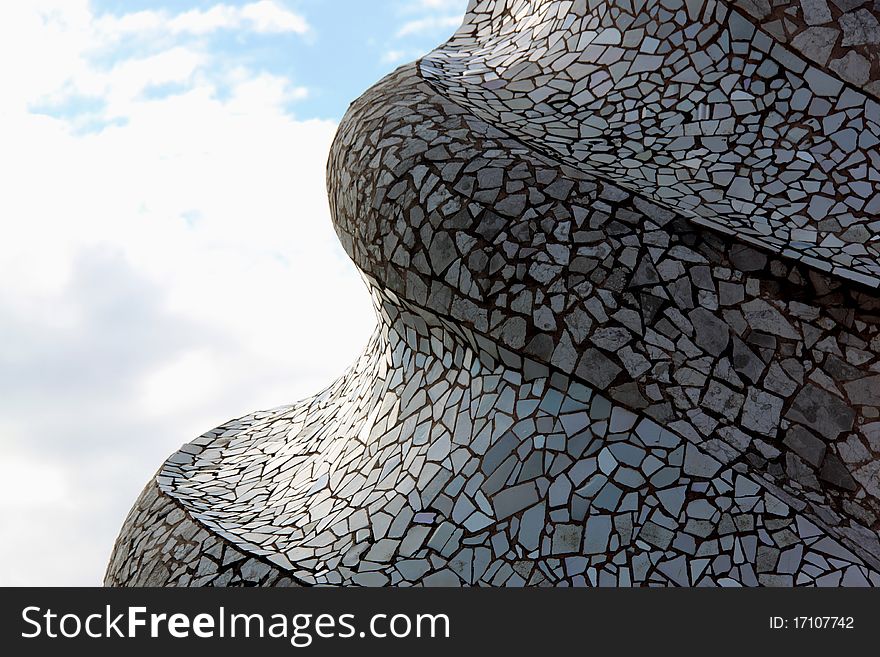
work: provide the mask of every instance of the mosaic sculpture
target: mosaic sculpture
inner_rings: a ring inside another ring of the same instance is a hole
[[[575,586],[880,585],[880,79],[880,7],[863,0],[591,0],[472,0],[462,27],[445,45],[385,78],[352,105],[339,127],[327,168],[333,222],[345,249],[363,273],[375,305],[379,327],[360,360],[330,388],[303,402],[241,418],[203,435],[170,457],[144,491],[124,524],[105,579],[108,585],[546,585]]]

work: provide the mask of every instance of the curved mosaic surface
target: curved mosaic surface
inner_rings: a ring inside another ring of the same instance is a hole
[[[805,119],[789,108],[776,133],[807,120],[811,144],[834,136],[822,126],[856,130],[858,156],[829,168],[838,151],[817,146],[824,155],[790,179],[764,162],[762,181],[789,205],[765,195],[738,218],[715,212],[721,204],[698,203],[716,230],[671,197],[696,179],[658,173],[655,187],[624,172],[630,164],[615,150],[610,167],[595,166],[594,155],[621,133],[648,142],[630,129],[590,134],[591,117],[610,117],[622,107],[622,124],[638,126],[639,108],[664,107],[667,134],[710,81],[730,106],[732,92],[713,71],[741,59],[751,90],[782,99],[784,85],[818,94],[816,85],[780,69],[760,88],[756,71],[816,25],[806,12],[760,13],[760,6],[645,1],[638,12],[617,2],[511,2],[472,2],[463,27],[451,40],[418,64],[403,67],[355,101],[340,126],[327,166],[334,227],[373,295],[380,327],[359,361],[335,384],[310,400],[236,420],[186,445],[162,467],[127,518],[107,574],[107,584],[230,585],[880,585],[880,297],[863,274],[876,266],[867,201],[854,221],[840,221],[860,203],[850,187],[860,170],[874,194],[871,83],[842,82],[833,61],[872,54],[841,28],[825,62],[810,54],[807,66],[841,85],[836,93],[811,98],[807,106],[828,109],[822,120]],[[735,119],[731,135],[689,135],[692,145],[716,144],[707,171],[721,171],[742,155],[737,174],[758,171],[755,158],[772,110],[754,121]],[[821,198],[835,199],[818,222],[807,218],[802,229],[826,235],[808,249],[771,216],[781,207],[795,215]],[[681,163],[670,135],[656,137],[644,171],[662,172]],[[555,92],[571,99],[572,81],[608,103],[590,113],[556,101]],[[664,78],[676,61],[712,61],[691,86]],[[645,45],[664,61],[654,69],[632,72]],[[750,49],[781,20],[782,30],[768,50]],[[824,30],[859,12],[835,6]],[[707,52],[726,43],[737,56],[717,57]],[[603,88],[596,75],[627,69]],[[594,45],[617,28],[620,43]],[[772,230],[755,237],[764,210]],[[848,243],[840,236],[861,230],[866,239]],[[554,131],[565,124],[578,127],[576,136]],[[676,91],[679,105],[659,98]],[[711,44],[699,34],[714,29]],[[842,266],[845,252],[859,256]]]
[[[420,63],[425,76],[449,98],[534,147],[662,203],[697,222],[834,273],[877,287],[880,271],[876,218],[880,205],[880,102],[773,39],[744,13],[722,1],[646,0],[642,2],[532,2],[528,0],[473,2],[465,24],[451,40]],[[872,13],[863,9],[840,21],[846,32],[841,44],[865,44],[875,37],[853,37],[853,24],[863,31],[878,25]],[[826,4],[804,0],[808,9]]]
[[[528,361],[510,368],[489,352],[493,345],[392,297],[377,296],[378,311],[387,321],[356,366],[338,383],[309,401],[238,421],[201,437],[170,460],[157,477],[158,486],[183,504],[214,535],[277,566],[299,582],[310,584],[522,585],[526,584],[609,585],[843,584],[880,586],[880,573],[798,510],[800,502],[750,475],[742,465],[724,465],[705,450],[565,376]]]

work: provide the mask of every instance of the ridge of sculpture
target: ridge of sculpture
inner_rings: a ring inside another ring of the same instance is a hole
[[[784,2],[689,0],[472,0],[462,26],[446,44],[383,79],[352,104],[338,129],[326,174],[334,227],[372,295],[379,326],[359,361],[331,387],[303,402],[240,418],[203,435],[170,457],[138,499],[123,526],[106,574],[107,585],[271,585],[880,586],[880,223],[880,8],[857,0]]]

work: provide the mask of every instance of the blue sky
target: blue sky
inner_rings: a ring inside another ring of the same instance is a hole
[[[159,2],[140,0],[32,0],[0,3],[0,144],[0,180],[0,396],[0,585],[98,585],[120,524],[139,491],[169,454],[199,434],[236,416],[298,400],[317,392],[345,370],[366,343],[375,323],[366,290],[331,229],[324,179],[325,161],[336,127],[348,104],[385,73],[433,48],[453,32],[465,9],[465,0],[282,0]]]
[[[276,0],[273,5],[302,19],[305,30],[251,30],[235,28],[217,29],[205,33],[181,34],[171,41],[164,35],[145,33],[140,39],[128,34],[126,39],[95,51],[90,57],[97,66],[110,67],[128,58],[148,56],[172,43],[210,52],[214,57],[204,72],[216,77],[219,96],[227,91],[222,83],[224,73],[236,67],[245,67],[248,71],[282,77],[305,94],[290,101],[290,111],[300,118],[321,118],[339,120],[350,102],[376,81],[399,65],[417,58],[445,39],[459,23],[467,2],[462,0]],[[145,0],[94,0],[90,5],[97,16],[122,18],[141,12],[158,13],[171,18],[194,11],[207,15],[217,7],[240,8],[257,3],[240,0],[218,3],[211,0],[156,2]],[[92,114],[100,107],[100,97],[71,97],[41,109],[53,115]],[[187,84],[176,82],[152,87],[145,92],[155,97],[182,92]],[[99,129],[104,123],[95,120],[88,128]]]

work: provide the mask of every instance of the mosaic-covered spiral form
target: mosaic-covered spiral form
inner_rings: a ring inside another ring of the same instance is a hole
[[[379,327],[357,364],[328,389],[305,401],[238,419],[201,436],[168,459],[141,495],[123,526],[105,579],[108,585],[880,586],[880,2],[856,0],[472,0],[461,28],[449,41],[418,62],[396,70],[353,103],[339,127],[327,168],[334,227],[373,296]]]

